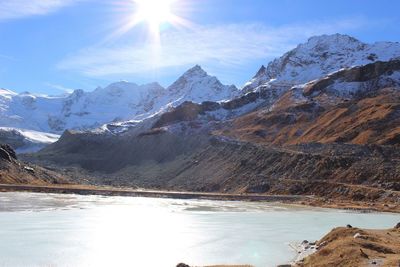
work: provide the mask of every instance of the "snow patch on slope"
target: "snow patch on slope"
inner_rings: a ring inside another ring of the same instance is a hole
[[[60,137],[60,135],[53,134],[24,129],[13,128],[9,127],[0,127],[0,142],[9,144],[16,149],[17,153],[21,153],[34,152],[39,150],[45,146],[52,143],[56,142]]]

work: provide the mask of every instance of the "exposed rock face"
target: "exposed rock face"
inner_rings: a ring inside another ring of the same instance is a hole
[[[244,92],[247,93],[251,91],[255,88],[270,80],[271,78],[268,73],[268,71],[267,69],[263,64],[259,70],[258,70],[256,74],[250,81],[246,83],[243,89]]]
[[[365,93],[369,93],[387,87],[393,87],[400,86],[400,60],[392,60],[394,61],[372,63],[364,66],[361,66],[343,70],[333,73],[324,78],[308,83],[303,90],[303,94],[306,96],[312,96],[314,97],[323,93],[334,94],[341,96],[356,96]]]
[[[199,115],[204,115],[208,111],[212,111],[216,110],[220,108],[219,104],[215,102],[205,102],[202,104],[197,104],[190,102],[184,102],[184,103],[175,108],[171,112],[167,112],[161,115],[159,120],[155,123],[153,127],[156,128],[168,125],[179,122],[186,121],[192,121],[198,118]]]
[[[6,150],[2,148],[0,148],[0,159],[2,159],[10,162],[12,161],[12,157],[10,155],[7,151],[8,150]]]
[[[12,148],[12,147],[7,144],[1,144],[0,147],[0,157],[7,160],[11,162],[13,158],[15,161],[17,158],[15,151]]]
[[[15,151],[9,145],[5,144],[0,144],[0,184],[32,184],[43,185],[55,183],[69,183],[66,178],[56,173],[34,165],[30,164],[26,164],[18,161]]]

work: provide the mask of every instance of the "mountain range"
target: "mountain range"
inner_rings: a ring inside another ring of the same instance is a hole
[[[18,94],[3,88],[0,92],[1,113],[0,122],[2,126],[21,128],[43,132],[60,133],[67,129],[89,129],[101,126],[106,123],[141,118],[148,116],[178,105],[185,101],[201,102],[206,101],[216,101],[234,98],[240,91],[234,86],[226,86],[220,83],[216,77],[209,76],[200,66],[195,66],[186,72],[168,88],[164,88],[157,83],[139,85],[123,81],[111,84],[104,88],[100,87],[91,92],[86,92],[80,89],[64,96],[38,96],[27,92]]]
[[[72,181],[94,184],[160,189],[218,192],[292,194],[303,194],[384,203],[396,201],[400,184],[399,155],[400,132],[400,44],[389,42],[366,44],[346,35],[335,34],[314,37],[261,68],[241,89],[221,84],[217,78],[208,75],[199,65],[189,70],[170,86],[164,89],[156,83],[140,86],[122,81],[89,93],[79,90],[62,97],[40,97],[29,94],[16,94],[10,91],[2,90],[2,123],[8,130],[17,128],[62,134],[59,140],[36,153],[21,155],[24,160],[71,174]]]
[[[33,143],[29,135],[23,135],[28,131],[36,131],[44,134],[49,133],[53,137],[67,129],[85,130],[100,127],[107,123],[115,123],[128,121],[135,121],[161,113],[186,101],[191,101],[199,103],[206,101],[218,101],[233,98],[239,94],[239,90],[233,85],[229,86],[223,85],[216,77],[210,76],[199,66],[195,66],[187,71],[169,87],[164,88],[157,83],[139,85],[123,81],[111,84],[104,88],[100,87],[90,93],[79,89],[69,94],[61,96],[39,96],[26,92],[18,94],[9,90],[0,89],[0,125],[4,127],[0,131],[4,141],[6,137],[17,139],[16,133],[24,137],[24,145],[18,148],[32,147],[37,149],[39,141]],[[41,143],[48,144],[48,140],[44,138]]]
[[[215,77],[209,75],[198,65],[188,70],[171,85],[165,89],[157,83],[140,85],[123,81],[114,83],[104,88],[100,87],[90,93],[79,89],[69,94],[58,96],[50,96],[36,95],[26,92],[18,94],[6,89],[0,89],[0,123],[3,127],[0,131],[1,140],[8,143],[12,142],[20,151],[36,150],[57,139],[57,136],[67,129],[78,130],[87,130],[99,128],[115,131],[125,131],[127,127],[137,124],[143,120],[168,111],[187,101],[200,104],[207,101],[218,102],[222,107],[206,113],[214,118],[225,119],[236,116],[253,109],[260,105],[271,105],[288,90],[296,85],[300,85],[325,76],[341,69],[364,65],[378,61],[386,61],[400,57],[400,44],[391,42],[380,42],[372,44],[367,44],[347,35],[336,34],[312,37],[308,41],[269,63],[266,67],[262,66],[255,76],[240,89],[232,85],[224,85]],[[36,139],[32,141],[32,135],[25,135],[31,131],[40,132]],[[51,135],[51,140],[39,137]],[[246,99],[246,95],[257,99],[253,100]]]

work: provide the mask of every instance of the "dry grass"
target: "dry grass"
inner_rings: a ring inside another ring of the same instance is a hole
[[[334,105],[320,101],[324,109],[317,112],[311,109],[309,104],[290,102],[293,97],[289,91],[275,104],[273,112],[264,112],[256,111],[240,117],[233,121],[233,126],[222,130],[217,133],[245,141],[261,143],[272,143],[278,145],[317,142],[323,143],[342,142],[357,144],[397,144],[400,136],[400,119],[396,115],[400,109],[400,92],[391,90],[381,90],[377,96],[367,97],[363,99],[340,103],[340,105]]]
[[[304,267],[334,267],[338,266],[345,267],[370,266],[393,267],[400,266],[400,229],[376,230],[366,230],[355,228],[335,228],[317,243],[321,246],[318,251],[305,259],[299,266]]]

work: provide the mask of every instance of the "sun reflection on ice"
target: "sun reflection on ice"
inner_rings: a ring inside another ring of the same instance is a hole
[[[193,239],[199,234],[186,232],[185,229],[189,229],[191,224],[190,218],[173,211],[161,207],[140,205],[130,208],[128,206],[106,207],[94,214],[98,223],[89,236],[89,252],[82,261],[89,265],[102,266],[174,266],[180,259],[175,258],[178,254],[184,256],[187,249],[187,244],[193,243]]]

